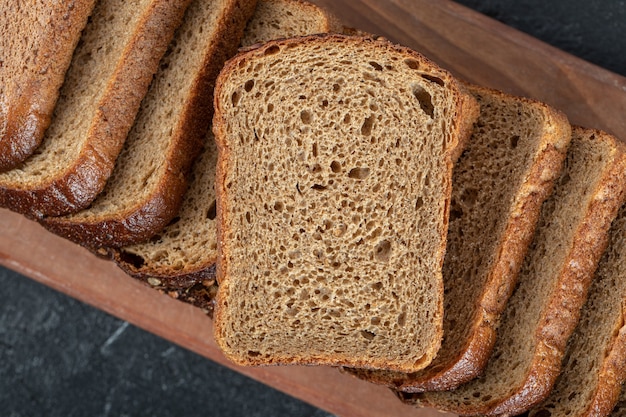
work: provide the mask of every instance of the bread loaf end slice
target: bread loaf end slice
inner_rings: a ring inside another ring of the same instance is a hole
[[[400,394],[407,402],[433,407],[463,415],[516,415],[528,410],[547,397],[559,373],[567,341],[577,323],[594,271],[607,244],[610,225],[624,200],[626,185],[623,173],[626,167],[625,145],[609,135],[574,127],[564,169],[556,183],[554,192],[543,205],[538,227],[521,270],[517,287],[508,302],[503,315],[492,354],[484,371],[480,377],[449,391]]]
[[[181,208],[174,221],[147,242],[124,247],[111,249],[114,259],[121,268],[131,275],[145,282],[154,288],[178,299],[193,304],[212,314],[214,297],[217,290],[215,278],[215,264],[217,256],[216,207],[214,184],[217,153],[213,135],[210,131],[204,142],[204,150],[195,163],[191,174],[189,188],[184,197]],[[243,44],[254,44],[268,41],[276,37],[283,38],[290,36],[313,34],[332,29],[330,23],[335,19],[316,6],[297,0],[260,0],[257,5],[256,11],[245,30]],[[286,32],[280,32],[277,28],[284,28]]]
[[[622,207],[617,218],[612,224],[608,248],[600,263],[589,292],[589,296],[576,329],[569,341],[563,362],[563,371],[559,377],[551,394],[544,402],[530,411],[530,417],[555,417],[566,416],[577,417],[608,416],[618,401],[622,385],[626,379],[626,332],[625,319],[626,309],[626,227],[626,207]],[[614,411],[619,414],[619,410]]]
[[[366,380],[408,392],[416,392],[452,389],[478,376],[486,364],[494,344],[500,316],[513,289],[526,252],[534,233],[542,204],[552,190],[553,184],[560,173],[571,137],[571,129],[566,117],[561,113],[542,103],[475,86],[467,86],[480,104],[481,112],[472,136],[454,169],[452,184],[452,197],[446,256],[443,269],[444,289],[444,337],[441,348],[433,362],[421,372],[409,374],[350,369],[346,371]]]
[[[216,87],[214,127],[219,153],[216,180],[218,231],[218,290],[214,337],[229,358],[238,363],[249,365],[289,363],[342,365],[408,371],[420,370],[432,360],[441,344],[443,289],[441,275],[450,201],[452,164],[451,155],[460,142],[461,125],[470,114],[457,80],[419,54],[383,40],[335,35],[319,35],[271,42],[230,60],[221,74]]]
[[[246,23],[254,11],[255,0],[194,0],[190,5],[178,30],[142,103],[138,114],[105,188],[87,209],[62,217],[49,217],[41,220],[48,229],[80,244],[90,247],[119,247],[146,241],[175,219],[187,187],[188,177],[192,162],[202,148],[202,142],[208,130],[212,114],[212,95],[215,79],[225,60],[236,52]]]
[[[75,48],[89,16],[94,8],[95,0],[32,2],[23,2],[12,0],[2,0],[0,4],[0,19],[3,23],[0,32],[0,111],[0,172],[14,168],[31,155],[43,139],[44,133],[49,125],[58,95]]]
[[[180,22],[189,0],[101,0],[97,4],[74,55],[49,127],[42,143],[26,161],[14,169],[0,174],[0,205],[33,218],[63,215],[87,207],[103,189],[137,113],[141,100],[145,94],[169,41]]]

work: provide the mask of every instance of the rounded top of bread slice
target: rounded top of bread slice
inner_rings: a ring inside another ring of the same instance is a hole
[[[216,315],[216,339],[230,359],[243,364],[293,363],[328,364],[415,371],[431,362],[441,343],[443,289],[441,275],[451,189],[452,155],[460,141],[460,133],[469,115],[469,104],[454,78],[418,53],[382,40],[336,35],[317,35],[271,42],[230,60],[218,79],[215,98],[214,130],[219,151],[216,181],[218,228],[218,309]]]

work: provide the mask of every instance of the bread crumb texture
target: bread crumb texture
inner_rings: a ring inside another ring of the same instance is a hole
[[[293,41],[273,42],[231,62],[217,84],[215,129],[220,153],[217,180],[220,252],[217,338],[228,355],[239,363],[328,363],[403,370],[419,370],[429,363],[440,344],[442,321],[442,269],[451,181],[449,150],[456,146],[456,118],[459,111],[459,92],[450,76],[419,55],[385,42],[336,36],[316,36]]]

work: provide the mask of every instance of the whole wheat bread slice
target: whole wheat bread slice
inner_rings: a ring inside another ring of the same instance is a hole
[[[350,369],[345,370],[361,378],[408,392],[415,392],[451,389],[478,376],[486,364],[495,341],[500,316],[513,289],[527,249],[533,236],[541,205],[551,192],[554,181],[559,175],[571,136],[571,128],[565,116],[545,104],[504,94],[493,90],[472,86],[470,90],[480,103],[481,113],[473,133],[464,152],[454,168],[452,184],[452,201],[446,255],[443,268],[444,288],[444,337],[441,348],[431,365],[416,374]]]
[[[216,213],[214,184],[217,153],[213,135],[210,131],[204,142],[204,149],[193,167],[188,190],[185,194],[177,220],[146,242],[111,250],[114,259],[123,270],[153,287],[173,297],[195,305],[211,313],[213,308],[213,298],[217,290],[215,278],[215,264],[217,256]],[[298,0],[260,0],[253,16],[245,30],[242,45],[246,46],[288,36],[313,34],[334,29],[331,24],[335,19],[317,6]]]
[[[594,272],[607,243],[609,227],[624,199],[626,158],[625,147],[611,136],[575,127],[563,171],[550,198],[544,203],[535,236],[521,270],[518,285],[505,308],[492,355],[482,375],[452,391],[400,394],[407,402],[430,406],[462,415],[515,415],[527,410],[541,401],[548,395],[558,374],[567,341],[576,324]]]
[[[87,207],[103,188],[134,120],[142,98],[145,94],[169,41],[180,22],[189,0],[101,0],[97,4],[76,50],[45,138],[34,154],[18,167],[0,175],[0,205],[34,218],[66,214]]]
[[[212,114],[212,95],[215,79],[225,60],[236,52],[246,23],[254,11],[255,0],[194,0],[190,5],[178,30],[142,103],[134,125],[115,164],[115,168],[104,189],[87,209],[67,216],[43,219],[44,226],[56,233],[88,247],[119,247],[147,240],[172,221],[179,209],[187,184],[187,178],[192,162],[202,148],[202,142],[208,130]]]
[[[81,33],[94,6],[96,0],[56,1],[38,2],[32,1],[0,0],[0,172],[10,169],[22,162],[32,153],[41,142],[45,131],[49,124],[65,75]]]
[[[219,152],[216,180],[218,231],[218,292],[215,317],[215,339],[229,358],[237,363],[251,365],[288,363],[329,364],[413,371],[425,367],[436,354],[441,341],[443,289],[441,275],[450,200],[452,162],[466,119],[478,114],[452,76],[415,52],[380,40],[336,35],[319,35],[267,43],[228,62],[216,84],[214,128]]]
[[[581,313],[581,318],[574,333],[568,342],[567,349],[563,362],[563,369],[549,397],[542,403],[530,411],[530,417],[575,417],[608,416],[618,401],[622,385],[626,378],[626,276],[626,206],[621,209],[611,228],[608,248],[601,260],[590,289],[587,302]]]

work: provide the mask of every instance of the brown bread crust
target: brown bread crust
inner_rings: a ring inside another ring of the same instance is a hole
[[[87,247],[120,247],[145,241],[167,225],[177,215],[184,193],[187,188],[187,175],[196,156],[201,149],[203,139],[209,127],[213,110],[211,104],[215,80],[224,61],[236,52],[245,23],[254,11],[255,0],[233,0],[223,14],[216,37],[217,40],[204,55],[203,71],[196,75],[191,97],[186,101],[182,118],[174,128],[170,153],[167,158],[168,172],[160,180],[156,190],[146,201],[140,201],[133,207],[123,212],[114,213],[95,220],[77,220],[67,217],[50,217],[40,220],[45,227],[55,233]]]
[[[559,284],[550,299],[534,335],[536,342],[533,358],[524,381],[517,386],[511,388],[506,397],[493,398],[480,404],[452,406],[450,402],[441,403],[427,392],[415,394],[398,392],[398,396],[405,402],[409,404],[439,408],[461,415],[516,415],[528,410],[546,398],[560,372],[561,362],[569,336],[573,331],[577,323],[597,264],[608,243],[608,230],[626,196],[626,191],[623,174],[626,168],[626,145],[616,141],[615,157],[611,167],[606,170],[587,209],[587,214],[575,233],[569,253],[560,270]]]
[[[229,268],[228,262],[229,246],[221,237],[229,233],[225,226],[228,222],[229,209],[226,205],[224,184],[229,167],[227,162],[230,152],[223,110],[219,98],[230,71],[243,64],[248,60],[262,55],[270,48],[287,48],[291,45],[314,43],[321,43],[326,41],[360,43],[365,47],[383,47],[416,59],[421,63],[420,67],[427,71],[438,67],[420,54],[405,47],[394,45],[387,41],[360,36],[350,36],[335,34],[318,34],[295,39],[276,40],[250,49],[227,62],[217,81],[215,96],[215,113],[213,128],[219,153],[216,179],[218,247],[217,280],[221,287],[216,300],[215,323],[215,339],[227,357],[234,362],[243,365],[306,364],[304,365],[321,364],[343,365],[379,369],[394,369],[388,362],[352,357],[349,361],[339,355],[330,353],[324,357],[307,357],[297,354],[292,357],[266,358],[241,357],[231,350],[224,340],[226,331],[223,315],[224,307],[228,302],[224,294],[228,292],[229,280],[226,272]],[[444,69],[435,71],[447,75],[446,81],[457,88],[453,95],[457,113],[452,115],[452,119],[459,120],[473,116],[468,107],[463,105],[466,96],[461,87]],[[441,246],[434,256],[439,260],[439,266],[443,264],[448,223],[451,188],[451,179],[442,186],[447,196],[444,218],[439,228],[439,233],[443,237]],[[453,165],[452,158],[455,149],[461,142],[462,126],[456,122],[454,126],[453,142],[449,144],[447,163],[447,177],[451,178]],[[424,368],[432,359],[440,346],[439,342],[424,356],[420,362],[415,364],[415,369]],[[440,295],[438,302],[438,311],[432,313],[437,317],[443,317],[443,281],[439,279],[437,291]],[[440,327],[438,340],[442,338],[442,331]],[[399,371],[407,370],[395,367]]]
[[[90,124],[89,139],[73,164],[65,169],[50,181],[31,187],[20,184],[0,184],[0,205],[35,219],[43,220],[47,216],[61,216],[87,207],[102,190],[113,169],[117,157],[135,118],[137,110],[171,38],[181,21],[185,10],[190,0],[159,0],[154,2],[139,23],[133,39],[124,51],[123,56],[118,63],[114,77],[107,85],[107,91],[103,96],[98,109],[96,118]]]
[[[543,103],[520,97],[515,98],[530,105],[542,107],[554,127],[553,131],[545,130],[541,142],[541,148],[534,160],[525,182],[517,194],[524,197],[519,198],[508,219],[503,235],[510,237],[499,242],[492,268],[486,281],[481,298],[477,300],[469,334],[464,346],[458,348],[455,356],[445,363],[439,363],[415,374],[384,373],[366,370],[346,369],[345,371],[363,379],[409,393],[450,390],[478,376],[486,365],[496,340],[496,331],[503,311],[517,281],[517,276],[528,247],[531,242],[542,204],[552,191],[554,181],[560,172],[567,150],[570,134],[569,123],[564,115]],[[466,86],[470,91],[511,99],[512,97],[498,91],[476,86]]]
[[[46,129],[49,125],[56,101],[74,50],[79,40],[80,35],[95,4],[95,0],[75,0],[73,1],[49,2],[49,22],[44,28],[34,23],[28,28],[44,31],[36,36],[44,41],[35,46],[37,51],[31,61],[34,68],[24,74],[37,74],[37,78],[27,78],[18,80],[12,85],[4,86],[8,89],[0,99],[0,161],[0,172],[14,168],[30,156],[41,142]],[[33,36],[33,34],[11,33],[1,33],[3,37]],[[19,12],[12,11],[10,5],[8,10],[3,12],[19,18]],[[17,78],[17,74],[8,74]]]

